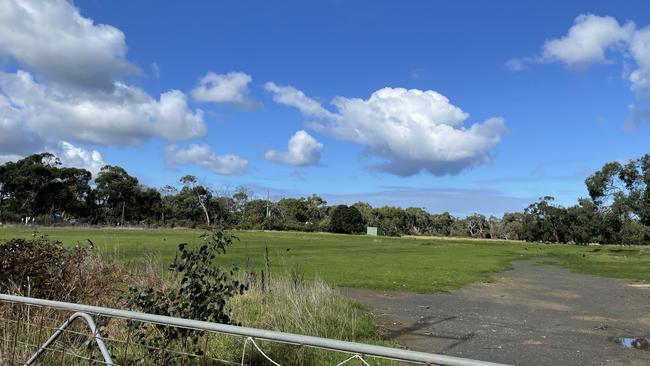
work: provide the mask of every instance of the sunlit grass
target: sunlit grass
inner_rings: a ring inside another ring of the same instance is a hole
[[[262,268],[264,245],[268,242],[272,272],[283,273],[296,266],[300,266],[307,279],[320,278],[332,286],[406,290],[422,292],[447,291],[473,282],[490,281],[493,274],[511,268],[513,261],[537,257],[549,257],[556,263],[576,272],[602,276],[650,281],[650,255],[637,249],[606,246],[598,247],[584,246],[536,244],[516,242],[435,238],[418,239],[410,238],[371,237],[363,235],[342,235],[314,233],[278,232],[234,232],[240,238],[220,260],[224,264],[234,263],[243,268]],[[173,260],[179,243],[186,242],[192,244],[200,241],[201,230],[173,229],[154,229],[42,228],[38,231],[69,245],[88,245],[88,238],[104,253],[125,262],[138,263],[152,257],[164,267]],[[1,228],[0,240],[16,237],[31,236],[35,230],[28,228]]]

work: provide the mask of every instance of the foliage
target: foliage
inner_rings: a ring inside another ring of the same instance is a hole
[[[360,212],[354,206],[339,205],[331,212],[330,230],[335,233],[344,233],[349,234],[364,232],[364,222]]]
[[[21,160],[0,165],[0,220],[18,221],[27,218],[32,219],[40,215],[78,216],[83,215],[88,215],[88,202],[90,189],[88,184],[92,175],[87,171],[82,169],[61,167],[61,161],[53,155],[48,153],[34,154]]]
[[[71,302],[86,301],[97,303],[106,298],[112,297],[122,284],[120,280],[121,274],[120,267],[111,261],[104,259],[90,246],[83,247],[79,245],[65,246],[59,241],[51,240],[45,235],[32,234],[30,238],[12,238],[0,244],[0,293],[15,293],[20,295]]]
[[[82,251],[69,250],[62,246],[60,242],[50,240],[44,236],[38,236],[33,239],[12,239],[0,245],[0,288],[0,293],[5,293],[11,290],[16,290],[21,293],[48,299],[58,299],[67,294],[68,288],[64,286],[68,281],[71,273],[69,263],[78,261],[79,257],[83,255]]]
[[[101,170],[95,180],[98,204],[102,209],[102,214],[109,222],[116,223],[123,225],[125,220],[133,218],[134,215],[136,196],[139,191],[137,178],[130,176],[122,167],[106,165]]]
[[[125,300],[129,306],[143,312],[161,315],[228,324],[232,323],[230,301],[234,296],[243,294],[246,289],[245,285],[235,278],[236,266],[227,271],[215,265],[215,260],[219,254],[225,254],[227,248],[236,238],[219,230],[213,230],[202,234],[203,243],[196,248],[191,248],[186,244],[179,244],[180,254],[168,268],[175,276],[176,281],[171,287],[164,289],[144,288],[146,289],[130,288]],[[130,326],[136,330],[136,338],[153,348],[148,348],[152,356],[161,363],[167,364],[177,356],[165,351],[171,343],[181,340],[189,340],[188,348],[199,354],[200,333],[192,330],[173,327],[157,326],[158,332],[152,332],[147,325],[132,322]]]
[[[237,229],[292,231],[327,231],[339,233],[363,232],[365,226],[378,226],[388,236],[408,235],[511,239],[552,243],[650,244],[650,154],[626,163],[608,162],[585,181],[589,196],[568,207],[558,205],[552,196],[544,196],[521,212],[508,212],[499,217],[475,213],[466,217],[456,217],[447,212],[433,214],[420,207],[373,206],[365,202],[357,202],[350,206],[328,206],[326,201],[317,195],[273,200],[255,197],[255,193],[244,187],[217,192],[192,175],[182,176],[178,186],[167,185],[159,189],[143,186],[122,167],[108,165],[102,168],[92,185],[92,174],[84,169],[66,168],[53,154],[43,153],[29,156],[21,160],[0,165],[0,222],[15,222],[64,225],[84,223],[108,225],[139,225],[193,228],[206,225]]]

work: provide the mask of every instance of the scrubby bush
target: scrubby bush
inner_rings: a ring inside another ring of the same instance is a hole
[[[93,250],[91,246],[84,246],[64,247],[61,242],[52,240],[45,236],[34,235],[33,239],[12,239],[0,244],[0,293],[13,293],[26,296],[63,301],[78,302],[89,302],[96,304],[105,299],[114,298],[121,291],[121,287],[126,279],[122,268],[111,261],[100,258],[98,253]]]
[[[236,267],[224,271],[214,264],[217,255],[226,253],[226,248],[237,238],[218,230],[213,230],[202,235],[203,244],[196,248],[191,248],[186,244],[179,244],[180,257],[176,258],[169,268],[174,275],[175,282],[165,289],[145,288],[130,288],[126,298],[127,305],[133,309],[147,313],[227,324],[232,324],[230,301],[234,296],[242,295],[247,287],[235,277]],[[130,327],[135,331],[136,338],[142,343],[147,345],[147,355],[161,364],[169,364],[179,357],[167,351],[172,343],[182,340],[190,342],[186,348],[197,355],[202,351],[199,344],[200,332],[176,327],[156,326],[140,323],[130,323]]]

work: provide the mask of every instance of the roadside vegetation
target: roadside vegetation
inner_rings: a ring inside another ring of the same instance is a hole
[[[477,213],[464,217],[456,217],[448,213],[430,213],[421,208],[374,207],[363,201],[349,205],[330,205],[321,197],[313,195],[307,197],[272,200],[260,196],[245,187],[217,189],[201,183],[195,176],[182,176],[178,183],[158,188],[144,186],[120,166],[105,166],[94,179],[89,171],[63,166],[53,154],[43,153],[0,165],[0,222],[14,224],[103,226],[178,227],[218,226],[230,229],[349,233],[363,233],[367,226],[379,227],[387,236],[410,235],[515,240],[534,242],[586,244],[650,244],[650,154],[626,163],[611,162],[585,180],[588,195],[569,208],[556,204],[552,196],[543,197],[520,212],[509,212],[500,217],[488,216]]]
[[[108,257],[88,246],[65,246],[55,240],[42,236],[25,239],[13,239],[0,244],[0,292],[168,315],[207,321],[211,321],[353,341],[381,344],[372,315],[354,301],[343,297],[321,280],[307,281],[298,267],[287,273],[273,273],[261,276],[259,271],[220,266],[212,261],[218,257],[228,257],[226,250],[233,238],[220,232],[211,232],[201,236],[201,245],[181,249],[178,260],[172,262],[167,276],[156,266],[127,266]],[[237,363],[241,361],[244,340],[240,337],[220,335],[120,320],[96,317],[116,361],[120,364],[204,364],[215,364],[214,359]],[[0,344],[0,363],[10,363],[11,359],[24,361],[69,314],[43,308],[27,308],[0,302],[0,316],[4,321],[3,340]],[[345,359],[344,354],[270,342],[256,341],[267,355],[283,364],[328,364]],[[95,346],[87,342],[85,328],[79,324],[57,341],[58,348],[65,349],[68,355],[58,353],[53,349],[46,354],[45,363],[58,365],[75,364],[81,360],[71,356],[92,357]],[[246,354],[247,363],[260,363],[262,356],[249,342]],[[32,265],[41,255],[44,259]]]

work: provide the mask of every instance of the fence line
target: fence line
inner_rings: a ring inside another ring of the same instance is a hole
[[[254,341],[263,340],[353,354],[350,358],[341,364],[353,359],[360,359],[365,363],[362,356],[367,356],[411,363],[443,365],[444,366],[505,366],[500,364],[456,357],[367,344],[275,331],[179,318],[79,304],[32,298],[12,295],[0,294],[0,301],[9,303],[26,305],[81,313],[83,317],[98,316],[121,319],[197,331],[212,332],[245,338],[242,364],[248,342],[270,361],[278,365],[266,355]],[[89,324],[95,341],[99,340],[97,328]],[[130,341],[128,337],[126,341],[127,353]],[[18,319],[16,334],[20,324]],[[56,334],[50,337],[55,338]]]

